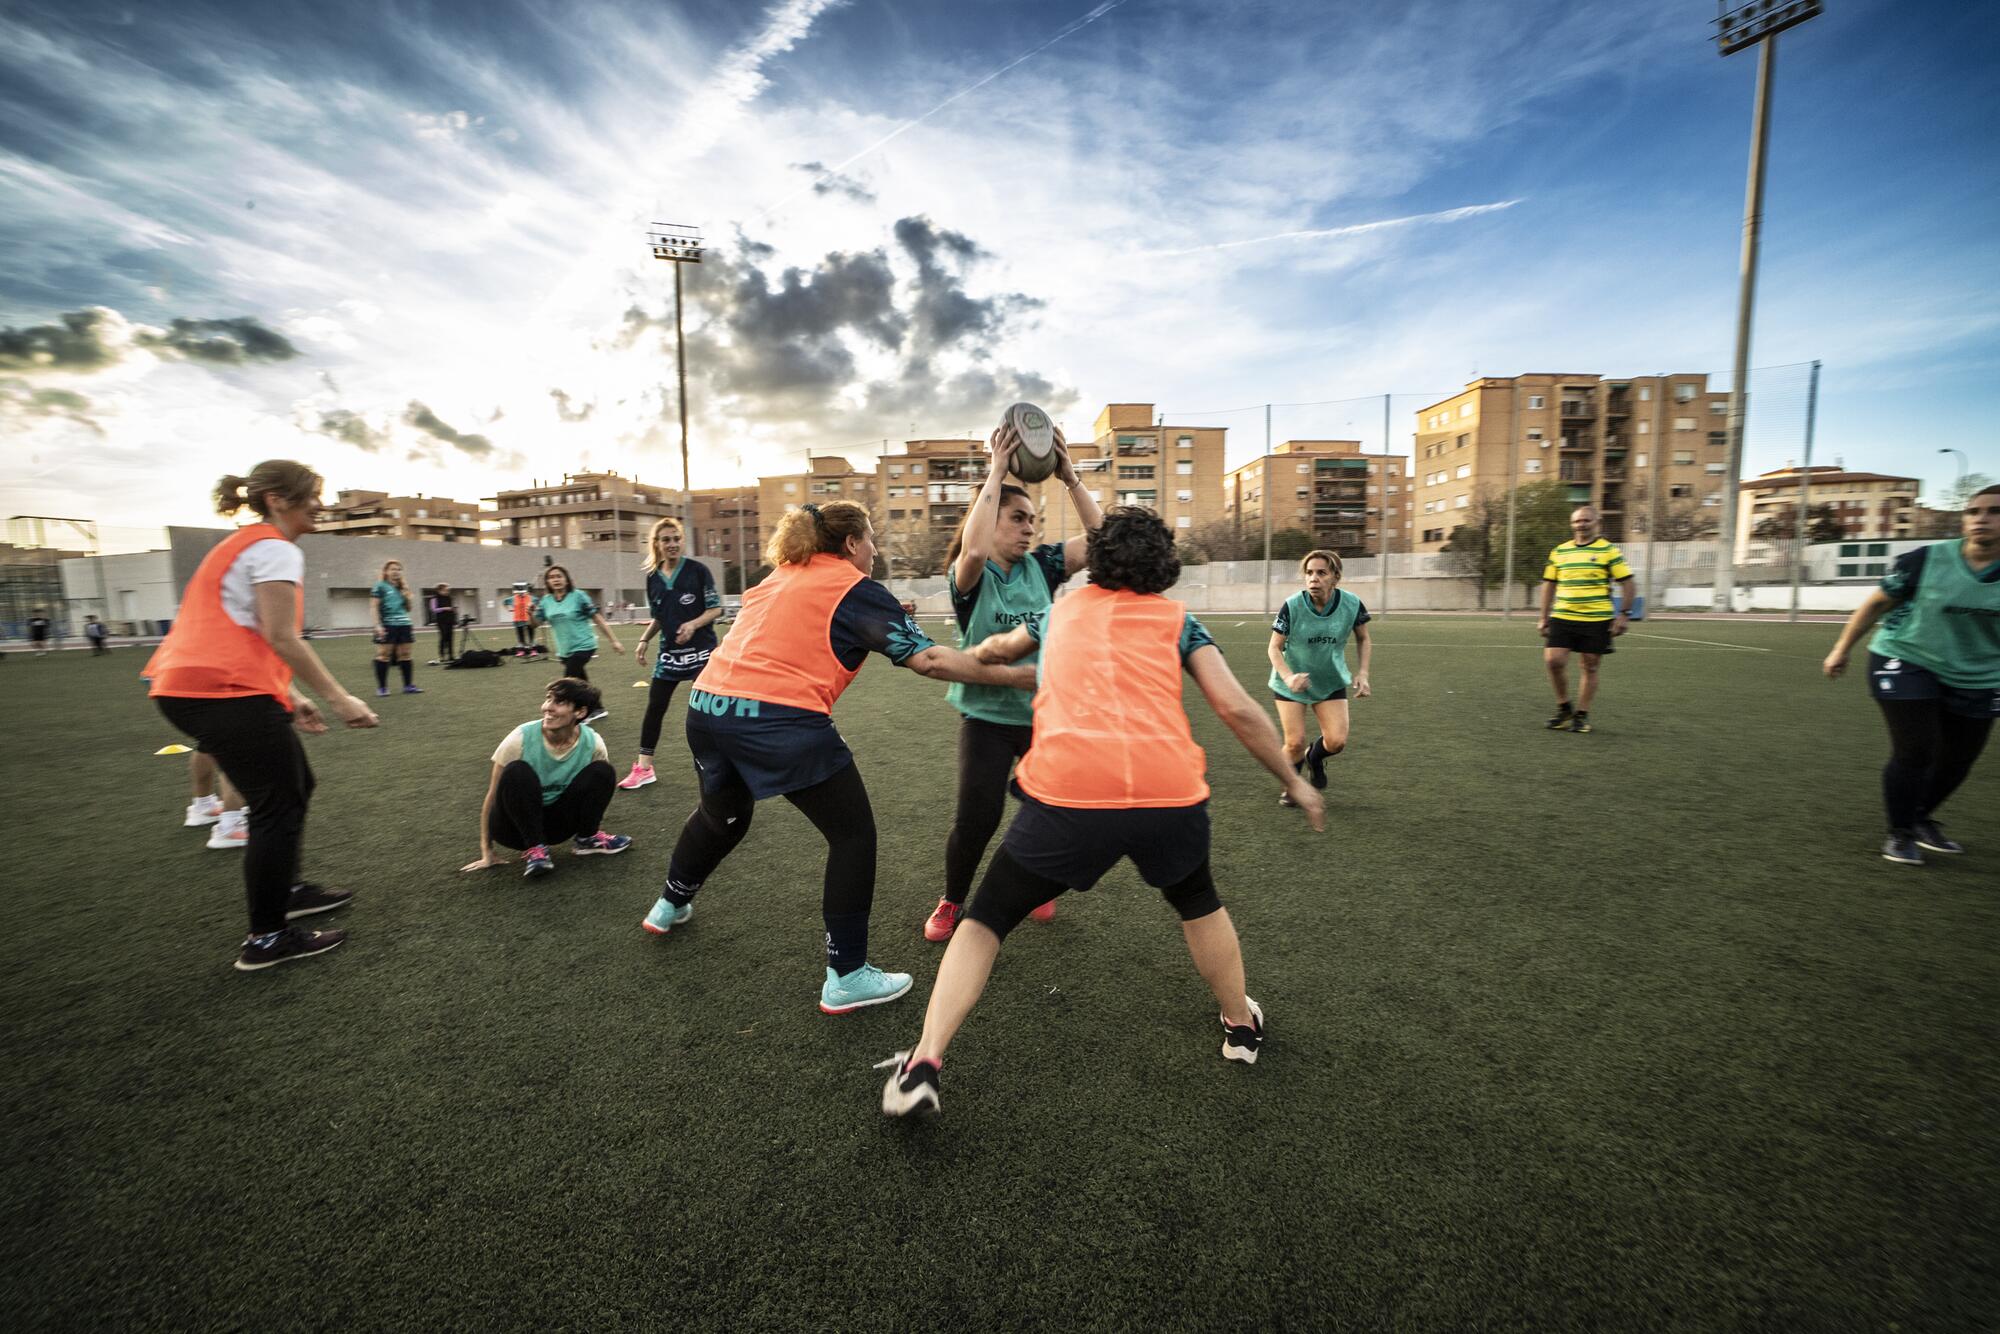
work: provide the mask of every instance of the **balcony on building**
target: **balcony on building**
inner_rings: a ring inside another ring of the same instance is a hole
[[[1560,416],[1565,419],[1589,419],[1594,420],[1596,416],[1594,396],[1587,392],[1567,390],[1562,393],[1560,401]]]
[[[1118,435],[1116,439],[1116,454],[1120,457],[1132,457],[1157,455],[1160,449],[1157,437]]]
[[[1594,453],[1596,449],[1596,441],[1593,434],[1582,432],[1564,432],[1561,438],[1560,448],[1564,451],[1582,451]]]

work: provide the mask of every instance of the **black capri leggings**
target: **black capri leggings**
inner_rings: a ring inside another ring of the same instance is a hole
[[[868,795],[857,766],[850,762],[833,776],[813,786],[784,794],[785,799],[803,813],[828,842],[822,897],[823,913],[829,920],[867,914],[871,911],[877,861],[877,832]],[[705,792],[684,827],[669,866],[669,890],[698,888],[745,837],[752,822],[756,802],[748,788],[737,778],[713,793]]]
[[[250,806],[243,872],[252,934],[284,930],[290,889],[299,882],[304,824],[316,781],[288,710],[270,695],[229,699],[157,698],[158,707],[172,725],[198,742],[198,748],[211,756]]]
[[[1064,893],[1068,886],[1023,868],[1003,845],[993,858],[965,916],[993,930],[1002,940],[1034,909]],[[1223,906],[1214,882],[1209,860],[1205,859],[1181,881],[1159,891],[1183,921],[1195,920],[1220,910]]]
[[[964,904],[981,859],[1004,814],[1007,786],[1013,763],[1026,753],[1032,736],[1031,726],[1010,726],[965,717],[959,730],[957,808],[946,846],[944,897],[953,904]]]
[[[649,684],[649,694],[641,729],[639,754],[649,757],[654,755],[661,733],[663,720],[676,687],[680,683],[677,679],[654,677]]]
[[[587,650],[580,653],[563,656],[561,659],[564,676],[588,682],[586,665],[595,655],[595,650]]]
[[[540,780],[533,768],[523,760],[512,761],[502,770],[488,827],[491,841],[510,848],[527,849],[598,832],[615,790],[616,774],[608,762],[597,759],[580,771],[554,802],[544,806]]]
[[[1890,829],[1908,832],[1918,821],[1931,818],[1968,775],[1987,742],[1994,720],[1950,713],[1941,700],[1877,700],[1890,733],[1892,751],[1882,774],[1884,800]]]

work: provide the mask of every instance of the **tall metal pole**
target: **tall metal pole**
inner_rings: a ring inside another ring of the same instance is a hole
[[[1732,611],[1735,576],[1738,497],[1747,409],[1747,383],[1762,216],[1769,120],[1769,101],[1775,61],[1776,33],[1761,40],[1741,251],[1739,299],[1729,416],[1728,463],[1714,599],[1719,610]]]
[[[1263,517],[1263,583],[1264,587],[1263,610],[1267,616],[1271,611],[1272,581],[1271,561],[1272,557],[1272,503],[1271,477],[1272,439],[1271,404],[1265,405],[1265,444],[1264,455],[1260,465],[1260,494]]]
[[[1517,444],[1520,427],[1520,377],[1516,376],[1510,389],[1511,407],[1510,436],[1508,446],[1508,480],[1506,543],[1503,568],[1503,620],[1512,620],[1512,587],[1516,533],[1518,474]]]
[[[1814,360],[1810,372],[1804,443],[1804,463],[1801,471],[1795,536],[1790,609],[1788,620],[1797,622],[1800,612],[1800,592],[1808,544],[1810,478],[1815,427],[1817,394],[1821,362]]]
[[[675,321],[679,410],[681,434],[681,454],[683,465],[683,512],[688,514],[691,501],[691,487],[689,466],[688,417],[686,383],[685,351],[682,324],[682,285],[681,265],[677,262],[673,266],[675,281]]]
[[[1384,393],[1384,437],[1381,496],[1383,504],[1378,555],[1381,567],[1377,614],[1386,611],[1389,598],[1389,563],[1391,548],[1392,519],[1400,527],[1400,512],[1403,488],[1399,483],[1396,489],[1396,503],[1391,514],[1389,479],[1389,464],[1391,421],[1391,394]]]
[[[1653,390],[1654,404],[1651,425],[1651,442],[1648,453],[1649,487],[1649,535],[1648,539],[1646,609],[1649,615],[1658,602],[1660,587],[1656,571],[1655,551],[1661,519],[1662,494],[1661,463],[1661,436],[1662,408],[1668,385],[1667,372],[1656,373]]]

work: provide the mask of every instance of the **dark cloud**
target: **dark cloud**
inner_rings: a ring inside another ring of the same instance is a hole
[[[877,196],[854,178],[843,175],[827,167],[822,162],[792,163],[791,168],[813,177],[812,192],[821,196],[836,195],[861,203],[875,203]]]
[[[369,424],[361,414],[347,409],[332,409],[321,413],[315,430],[368,452],[378,452],[387,442],[387,435]]]
[[[38,388],[21,378],[0,378],[0,419],[69,421],[101,435],[104,431],[92,414],[91,401],[83,395],[64,389]]]
[[[443,421],[425,404],[411,399],[403,416],[403,421],[430,436],[451,446],[472,457],[484,459],[493,453],[494,446],[488,438],[482,435],[460,432]]]
[[[581,422],[589,419],[595,411],[596,403],[586,404],[579,408],[573,406],[569,393],[559,388],[550,388],[549,393],[555,404],[559,419],[565,422]]]
[[[926,216],[900,218],[893,229],[897,242],[917,264],[918,272],[911,312],[913,333],[911,354],[922,361],[957,344],[997,333],[1010,315],[1039,308],[1044,303],[1019,293],[976,300],[964,290],[962,271],[986,256],[985,252],[963,233],[935,227]]]
[[[59,315],[59,323],[0,329],[0,368],[24,372],[53,371],[89,373],[107,368],[124,359],[134,348],[152,351],[167,359],[192,361],[217,366],[236,366],[256,362],[279,362],[299,356],[299,350],[289,340],[250,317],[219,319],[173,319],[167,329],[132,324],[117,312],[102,306]]]

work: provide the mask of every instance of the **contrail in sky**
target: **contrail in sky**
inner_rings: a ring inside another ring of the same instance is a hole
[[[1415,224],[1449,222],[1511,208],[1521,200],[1511,200],[1460,207],[1437,212],[1374,221],[1333,228],[1291,231],[1258,237],[1224,241],[1179,249],[1146,252],[1149,257],[1177,257],[1264,244],[1276,241],[1344,237]]]
[[[945,99],[915,118],[904,122],[878,140],[831,167],[829,172],[838,173],[865,157],[877,151],[910,130],[1007,73],[1046,49],[1124,4],[1128,0],[1105,0],[1093,9],[1071,22],[1039,45]],[[813,188],[808,185],[782,198],[761,212],[759,219],[767,218],[779,208]]]

